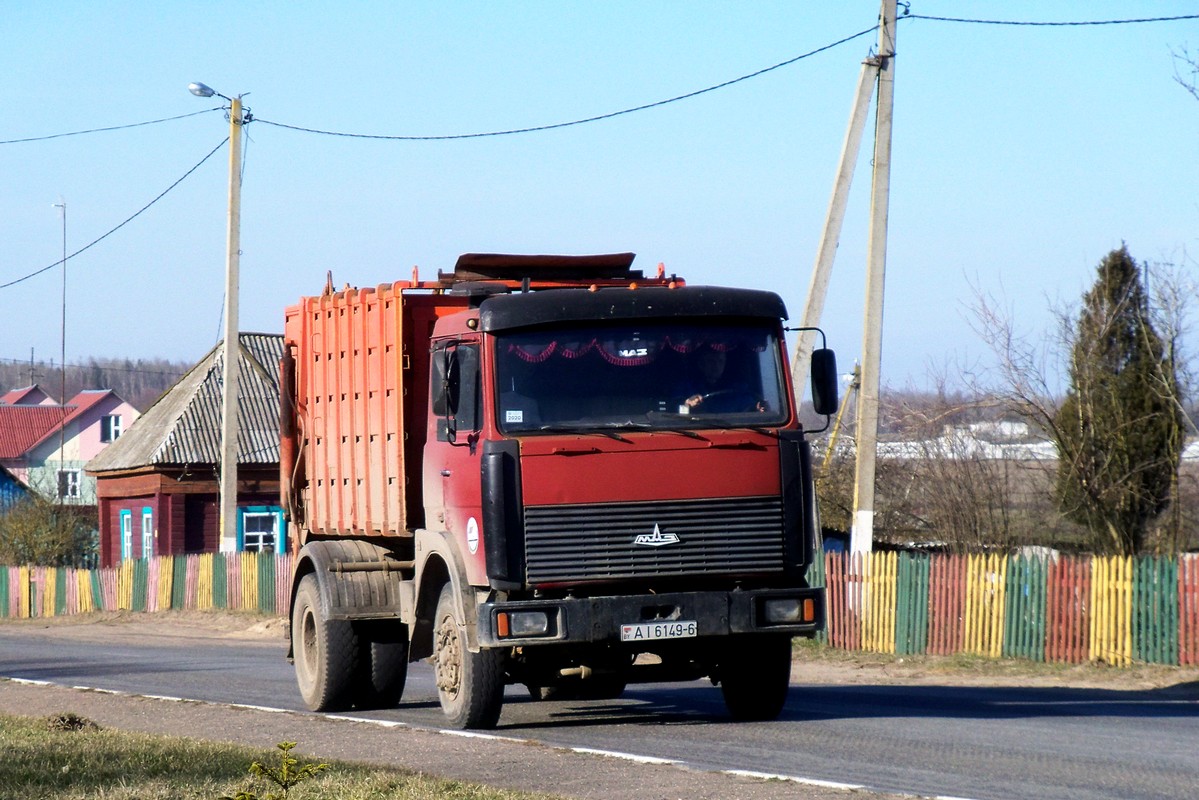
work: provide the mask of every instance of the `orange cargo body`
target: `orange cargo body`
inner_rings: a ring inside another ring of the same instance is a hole
[[[429,338],[436,318],[462,310],[469,301],[464,297],[446,295],[423,284],[399,282],[370,289],[350,289],[304,298],[286,311],[285,344],[294,362],[294,402],[290,403],[298,452],[292,470],[290,512],[304,539],[308,533],[323,535],[407,536],[424,523],[420,457],[424,445],[429,381]],[[290,412],[285,400],[282,413]]]

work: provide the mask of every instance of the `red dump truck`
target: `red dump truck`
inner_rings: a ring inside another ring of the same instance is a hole
[[[765,291],[687,285],[675,276],[646,277],[631,268],[634,255],[522,256],[467,254],[451,273],[371,288],[326,290],[287,309],[281,378],[281,493],[296,563],[291,590],[291,653],[303,701],[313,710],[394,706],[401,700],[409,662],[429,658],[449,725],[486,729],[497,724],[507,685],[524,685],[534,698],[613,698],[630,682],[713,680],[735,719],[774,719],[786,701],[793,636],[813,636],[824,623],[823,589],[805,582],[819,530],[808,447],[790,388],[780,297]],[[813,356],[814,409],[825,416],[837,406],[833,354],[821,348]]]

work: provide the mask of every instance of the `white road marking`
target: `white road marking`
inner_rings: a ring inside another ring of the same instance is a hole
[[[731,769],[713,770],[696,767],[684,761],[592,748],[554,745],[538,740],[471,731],[464,731],[414,725],[405,722],[330,714],[322,714],[325,719],[371,725],[389,729],[404,728],[451,736],[520,744],[540,744],[583,755],[614,758],[647,765],[671,766],[682,769],[767,781],[779,781],[849,792],[856,791],[886,792],[886,790],[859,784],[844,783],[800,776]],[[285,714],[304,715],[310,713],[283,708],[143,694],[85,686],[66,686],[48,681],[6,677],[0,676],[0,680],[26,685],[44,687],[62,686],[75,690],[169,702],[194,703],[221,708],[228,708]],[[933,796],[931,800],[969,800],[973,799],[951,796]],[[927,798],[928,795],[888,792],[912,798]]]

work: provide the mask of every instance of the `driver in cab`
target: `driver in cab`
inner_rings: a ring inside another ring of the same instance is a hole
[[[680,394],[686,394],[679,409],[679,413],[688,413],[702,406],[708,395],[729,388],[721,384],[727,364],[727,355],[725,351],[706,348],[699,354],[697,361],[698,373],[689,388]]]
[[[706,347],[694,359],[695,368],[690,380],[676,395],[681,398],[678,409],[678,414],[743,412],[748,411],[764,412],[768,410],[767,404],[752,393],[747,385],[730,377],[728,367],[728,357],[725,350]]]

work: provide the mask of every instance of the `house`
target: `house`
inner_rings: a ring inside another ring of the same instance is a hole
[[[47,498],[78,506],[96,505],[95,480],[84,474],[84,464],[121,436],[123,429],[136,419],[140,412],[113,391],[106,389],[81,391],[65,405],[59,405],[37,386],[5,393],[0,409],[0,463],[18,482]]]
[[[0,405],[57,405],[57,401],[36,384],[27,387],[12,390],[0,396]]]
[[[0,513],[22,500],[28,493],[28,488],[23,484],[4,467],[0,467]]]
[[[101,564],[107,567],[127,558],[218,551],[220,542],[219,468],[223,355],[223,345],[218,344],[152,405],[114,444],[87,464],[87,472],[96,478],[99,515]],[[283,351],[282,335],[243,333],[239,335],[238,470],[237,549],[285,552],[287,545],[279,500],[278,367]]]

